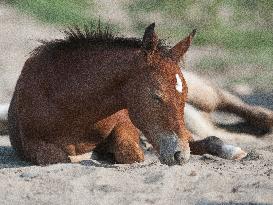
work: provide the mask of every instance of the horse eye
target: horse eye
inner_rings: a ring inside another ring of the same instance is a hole
[[[156,92],[152,94],[153,99],[154,99],[159,102],[161,103],[165,102],[163,100],[162,94],[158,92]]]

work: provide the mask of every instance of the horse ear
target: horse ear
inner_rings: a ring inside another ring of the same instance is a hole
[[[196,29],[194,29],[188,36],[181,41],[176,44],[172,49],[171,47],[171,52],[172,56],[175,61],[179,62],[183,56],[187,51],[188,49],[191,44],[192,40],[196,33]]]
[[[154,30],[155,26],[155,23],[153,23],[149,25],[145,30],[145,31],[142,42],[142,48],[146,51],[154,51],[156,49],[158,42],[158,38]]]

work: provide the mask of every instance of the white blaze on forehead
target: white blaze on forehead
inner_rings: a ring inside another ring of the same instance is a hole
[[[181,93],[182,93],[183,87],[182,81],[178,74],[176,74],[176,90]]]

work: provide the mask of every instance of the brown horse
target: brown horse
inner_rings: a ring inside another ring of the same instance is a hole
[[[190,148],[193,154],[209,153],[226,158],[239,158],[246,154],[241,149],[230,145],[224,145],[222,141],[214,136],[198,141],[194,141],[191,133],[185,128],[184,119],[184,109],[187,93],[187,86],[178,64],[190,46],[195,31],[170,49],[163,45],[154,31],[155,24],[151,24],[146,29],[142,40],[127,38],[114,37],[108,32],[91,32],[87,30],[83,33],[78,29],[70,31],[65,39],[46,42],[41,46],[34,50],[33,54],[26,62],[17,83],[13,97],[10,105],[8,118],[11,144],[22,158],[36,164],[47,164],[63,162],[70,162],[73,157],[90,151],[94,149],[112,152],[117,162],[122,163],[130,163],[143,161],[144,156],[139,144],[139,137],[140,131],[144,134],[158,152],[161,162],[169,165],[185,163],[190,157]]]

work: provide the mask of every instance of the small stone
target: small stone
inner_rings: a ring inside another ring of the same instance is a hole
[[[34,178],[38,176],[37,174],[29,173],[21,173],[23,174],[18,175],[26,181],[29,181]]]
[[[273,169],[268,169],[270,170],[267,170],[264,174],[268,176],[269,178],[273,173]]]
[[[233,187],[231,191],[233,193],[239,192],[238,191],[238,187]]]
[[[197,176],[197,172],[193,170],[192,170],[189,176]]]
[[[244,161],[248,161],[261,159],[263,157],[255,151],[253,150],[252,150],[248,153],[247,154],[244,158],[241,159]]]
[[[208,154],[203,154],[201,158],[201,160],[205,160],[204,161],[208,160],[219,161],[219,158],[215,156]]]

